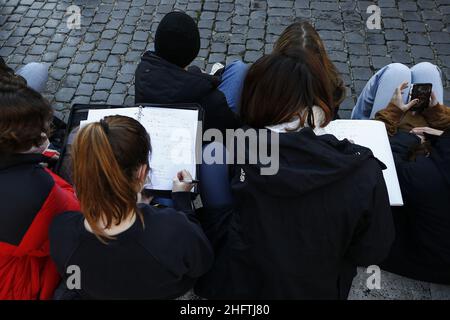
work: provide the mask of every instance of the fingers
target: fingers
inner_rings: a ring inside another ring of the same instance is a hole
[[[432,107],[436,106],[438,103],[436,96],[434,91],[432,91],[431,95],[430,102],[429,106]]]
[[[190,173],[186,170],[179,171],[177,175],[180,181],[187,180],[192,180],[192,177]]]
[[[413,128],[410,132],[411,133],[418,134],[422,134],[428,130],[426,129],[430,129],[427,127],[415,127],[417,128]]]
[[[415,99],[409,102],[409,103],[405,105],[404,109],[405,111],[410,109],[412,107],[418,103],[419,103],[419,99]]]
[[[424,135],[425,133],[431,135],[439,136],[443,134],[443,131],[428,127],[416,127],[418,128],[413,128],[410,132],[415,134],[418,135]]]
[[[402,91],[408,87],[409,83],[406,81],[404,82],[398,87],[399,91]]]
[[[192,177],[190,173],[186,170],[180,170],[173,179],[172,193],[173,192],[188,192],[195,186],[191,182],[192,181]],[[189,182],[185,182],[185,181],[189,181]]]

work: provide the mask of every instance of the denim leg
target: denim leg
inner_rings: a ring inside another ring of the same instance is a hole
[[[379,70],[368,82],[361,93],[353,110],[351,118],[354,119],[373,119],[376,113],[380,110],[385,108],[389,103],[396,88],[404,81],[411,83],[411,70],[406,66],[399,63],[393,63]],[[403,93],[404,101],[407,102],[409,90],[405,89]]]
[[[423,62],[418,64],[411,68],[412,78],[412,84],[419,83],[432,83],[433,88],[432,89],[434,92],[439,103],[442,104],[444,99],[443,98],[443,86],[442,81],[441,70],[437,66],[432,64],[428,62]]]
[[[27,81],[27,85],[31,88],[40,93],[41,93],[45,90],[48,77],[48,68],[45,64],[41,63],[32,62],[25,65],[19,69],[16,73],[21,76]]]
[[[238,112],[242,89],[244,80],[248,70],[249,66],[241,61],[238,60],[226,66],[222,75],[222,79],[221,83],[218,88],[219,90],[223,92],[226,98],[228,104],[231,110],[236,113]]]
[[[221,207],[231,205],[233,204],[228,166],[226,162],[227,152],[226,148],[221,143],[213,142],[203,148],[204,158],[200,167],[200,191],[203,205],[208,208],[215,207]],[[212,155],[212,157],[216,157],[216,152],[220,152],[222,154],[217,154],[218,162],[212,163],[212,161],[205,161],[205,156]]]

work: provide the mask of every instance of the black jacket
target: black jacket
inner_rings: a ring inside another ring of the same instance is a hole
[[[139,219],[127,230],[117,235],[115,240],[109,240],[107,244],[100,242],[95,235],[85,230],[83,214],[76,212],[68,212],[56,218],[52,224],[50,231],[51,254],[65,282],[69,274],[65,273],[70,265],[80,266],[81,274],[81,289],[77,293],[84,299],[172,299],[180,296],[192,288],[197,278],[209,270],[213,261],[213,253],[209,242],[202,230],[191,207],[190,193],[173,193],[175,208],[158,209],[147,205],[141,205],[145,228]],[[65,298],[67,294],[59,292],[61,298]]]
[[[415,161],[408,161],[411,152],[420,144],[420,140],[417,136],[407,133],[399,133],[390,139],[393,151],[405,206],[393,209],[394,220],[396,229],[396,238],[389,257],[383,264],[383,268],[392,272],[422,281],[450,284],[450,131],[438,138],[429,136],[431,147],[430,156],[418,156]]]
[[[394,236],[393,226],[387,191],[382,173],[382,164],[374,158],[370,150],[350,143],[346,140],[340,141],[330,135],[316,136],[311,129],[305,128],[299,132],[279,134],[280,164],[278,174],[271,176],[260,176],[260,165],[235,165],[232,187],[235,200],[234,208],[207,209],[201,220],[207,235],[211,240],[216,251],[216,262],[211,272],[201,280],[196,289],[198,294],[207,298],[292,299],[346,299],[358,265],[371,265],[382,261],[387,255]]]
[[[183,69],[162,59],[150,52],[146,52],[143,56],[136,70],[135,79],[135,104],[144,103],[169,104],[174,103],[197,103],[201,105],[205,112],[205,122],[202,129],[216,128],[224,132],[225,129],[231,129],[238,128],[240,125],[236,115],[232,112],[228,105],[224,94],[217,88],[220,82],[217,78],[200,72],[190,72]]]

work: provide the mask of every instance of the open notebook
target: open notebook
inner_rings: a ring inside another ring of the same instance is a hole
[[[383,172],[389,195],[390,203],[393,206],[403,206],[403,201],[398,178],[392,152],[384,122],[372,120],[334,120],[329,125],[324,128],[325,132],[333,135],[341,140],[346,138],[362,146],[369,148],[378,159],[384,163],[387,167]]]
[[[144,187],[148,189],[162,191],[169,191],[172,187],[172,180],[180,170],[185,169],[189,171],[194,179],[196,179],[197,173],[196,158],[197,138],[199,126],[199,117],[200,109],[193,107],[188,108],[172,106],[148,106],[144,107],[117,108],[107,109],[93,109],[89,110],[87,120],[81,121],[80,127],[93,122],[97,122],[107,116],[119,115],[126,116],[136,119],[142,124],[149,134],[153,151],[149,157],[149,161],[151,170],[149,174],[149,183]]]

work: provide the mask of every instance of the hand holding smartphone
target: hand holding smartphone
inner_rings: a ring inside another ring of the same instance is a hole
[[[418,99],[419,101],[417,104],[410,108],[411,111],[422,113],[429,105],[432,91],[432,84],[430,83],[418,83],[412,85],[410,96],[410,101],[415,100],[413,99]]]

